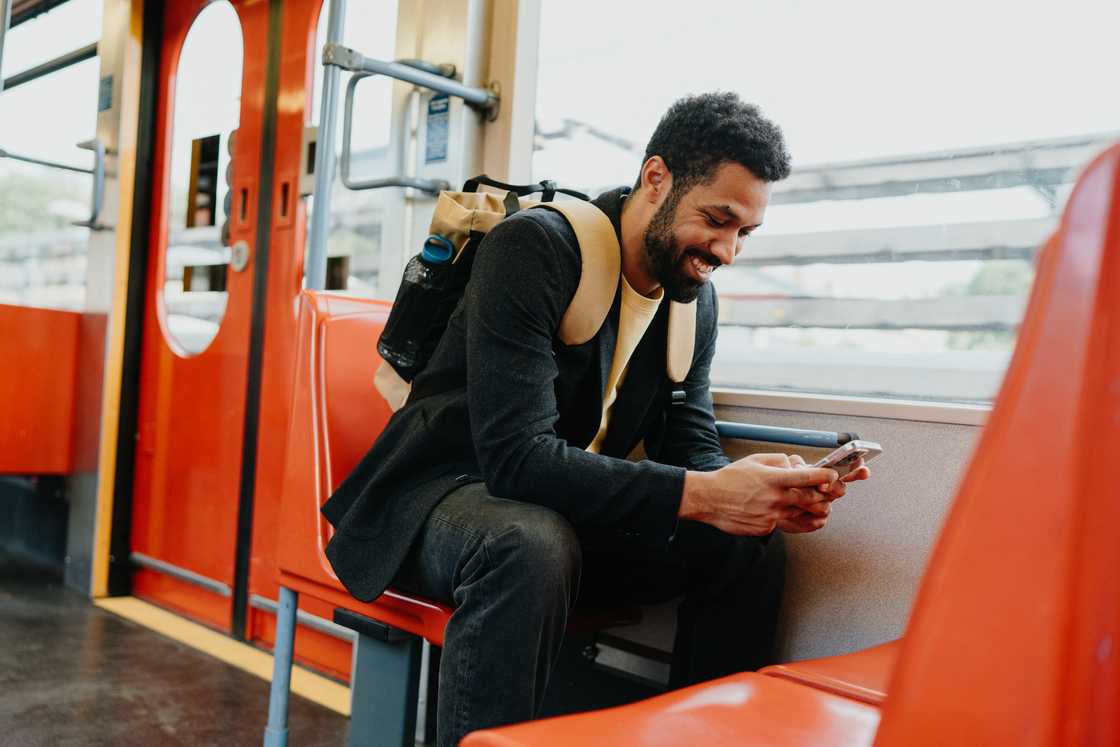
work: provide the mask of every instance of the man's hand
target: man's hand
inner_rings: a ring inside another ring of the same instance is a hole
[[[843,485],[835,470],[794,465],[789,456],[782,454],[756,454],[737,461],[714,472],[687,472],[679,514],[680,518],[705,522],[729,534],[761,536],[770,533],[779,524],[808,513],[815,518],[800,520],[808,526],[818,522],[822,526],[828,515],[828,504],[837,497],[833,491],[843,491]]]
[[[869,479],[870,471],[860,459],[851,471],[842,478],[828,485],[822,485],[817,487],[823,498],[817,503],[805,508],[802,512],[784,520],[778,522],[778,528],[787,533],[805,533],[819,530],[824,527],[831,509],[831,502],[845,495],[847,483]],[[804,467],[806,462],[798,455],[789,455],[790,466],[797,467]]]

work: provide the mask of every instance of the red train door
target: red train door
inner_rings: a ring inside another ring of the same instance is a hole
[[[269,53],[269,3],[187,0],[165,4],[154,159],[132,525],[133,593],[225,631],[231,628],[250,354],[255,262],[265,247],[257,245],[262,140]]]

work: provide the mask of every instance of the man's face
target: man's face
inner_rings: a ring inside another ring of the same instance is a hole
[[[671,300],[685,303],[694,300],[715,269],[732,261],[742,248],[743,240],[762,223],[771,187],[738,163],[724,163],[719,167],[710,183],[696,185],[682,194],[674,184],[650,221],[642,240],[648,272],[663,287]]]

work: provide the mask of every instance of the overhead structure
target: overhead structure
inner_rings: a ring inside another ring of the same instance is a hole
[[[1008,188],[1024,186],[1033,187],[1054,207],[1054,189],[1060,185],[1072,183],[1076,175],[1076,170],[1120,136],[1120,131],[1090,135],[934,152],[888,158],[843,162],[798,168],[786,179],[774,186],[770,204],[786,204],[833,200],[849,200]]]

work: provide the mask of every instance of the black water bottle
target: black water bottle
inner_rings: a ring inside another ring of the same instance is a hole
[[[426,365],[447,324],[448,288],[455,248],[448,239],[439,235],[431,235],[426,239],[422,252],[411,258],[407,264],[390,315],[378,344],[378,350],[383,359],[391,365],[404,380],[411,381]]]

